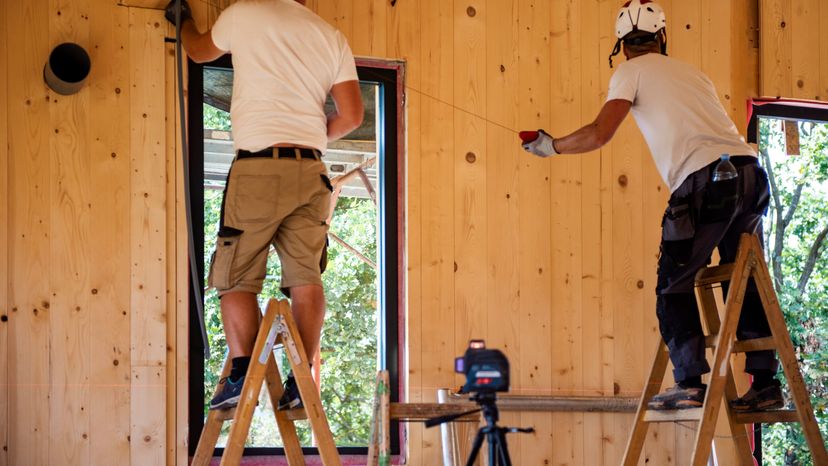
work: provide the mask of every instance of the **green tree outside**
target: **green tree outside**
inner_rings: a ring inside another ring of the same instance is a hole
[[[828,338],[825,333],[828,326],[828,271],[826,238],[828,231],[828,125],[803,122],[799,124],[802,139],[801,156],[784,156],[784,137],[778,120],[760,119],[760,148],[762,163],[768,171],[772,195],[771,205],[765,223],[766,239],[765,250],[774,283],[802,372],[808,388],[823,438],[828,438]],[[800,424],[763,425],[763,458],[765,464],[792,466],[814,466]]]

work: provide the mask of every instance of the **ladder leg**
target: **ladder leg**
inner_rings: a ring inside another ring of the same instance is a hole
[[[696,288],[697,301],[708,330],[711,335],[715,335],[719,333],[721,325],[714,293],[711,285],[707,285]],[[750,441],[748,437],[748,432],[746,426],[736,422],[733,413],[728,404],[726,404],[726,410],[731,433],[739,460],[741,466],[754,466],[754,460],[751,451]],[[725,389],[725,404],[729,400],[736,399],[738,395],[733,375],[731,372],[727,377]]]
[[[639,403],[634,422],[632,431],[629,438],[623,460],[623,466],[633,466],[637,465],[646,438],[648,427],[648,423],[643,421],[647,408],[647,404],[651,398],[657,394],[661,387],[669,358],[667,348],[662,339],[659,339],[655,356],[648,380]]]
[[[267,366],[265,372],[265,379],[266,385],[276,421],[283,443],[286,457],[290,466],[304,466],[305,464],[300,442],[296,431],[295,424],[289,420],[285,412],[277,410],[278,402],[282,395],[283,390],[282,383],[275,358],[272,352],[268,356]]]
[[[814,415],[813,409],[805,383],[800,371],[791,339],[780,308],[764,258],[759,254],[760,267],[757,267],[755,278],[767,319],[775,341],[778,355],[782,363],[783,369],[786,376],[803,431],[812,454],[814,465],[828,465],[828,454]],[[758,239],[753,236],[754,247],[758,248]]]
[[[282,333],[282,338],[285,345],[292,370],[313,432],[317,439],[319,453],[324,466],[341,466],[341,461],[326,417],[322,406],[319,394],[311,374],[308,359],[287,301],[278,301],[278,313],[281,317],[283,324],[287,326],[287,331]],[[271,303],[275,303],[274,299]]]
[[[731,377],[730,358],[749,276],[753,265],[750,260],[751,251],[741,248],[736,261],[725,308],[725,320],[720,329],[714,354],[711,375],[703,406],[703,413],[698,427],[692,462],[692,466],[706,466],[710,454],[720,407],[725,389],[727,377]]]
[[[236,409],[236,414],[232,424],[224,454],[220,466],[234,466],[239,464],[257,401],[265,375],[266,363],[260,362],[260,355],[265,351],[268,338],[276,316],[275,301],[272,300],[260,324],[249,367],[246,376],[239,403]]]
[[[192,462],[192,466],[208,466],[212,458],[215,448],[216,443],[220,434],[223,422],[219,415],[220,411],[214,410],[210,410],[204,425]],[[223,369],[221,373],[220,380],[228,376],[232,365],[228,357],[225,361]],[[220,386],[215,389],[218,392]]]

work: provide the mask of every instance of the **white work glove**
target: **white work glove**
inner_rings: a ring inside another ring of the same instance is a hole
[[[537,131],[524,131],[519,133],[522,143],[522,147],[528,152],[541,157],[548,157],[560,154],[555,150],[553,142],[555,140],[547,133],[541,129]]]

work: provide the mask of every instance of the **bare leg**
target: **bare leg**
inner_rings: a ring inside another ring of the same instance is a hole
[[[260,313],[255,293],[247,292],[231,292],[221,296],[221,307],[222,319],[229,349],[229,358],[251,356],[258,331]]]
[[[315,355],[319,348],[322,327],[326,310],[325,307],[325,299],[322,286],[318,285],[303,285],[290,288],[292,313],[295,320],[309,361],[313,361]]]

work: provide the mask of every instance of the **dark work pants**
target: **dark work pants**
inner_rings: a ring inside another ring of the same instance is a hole
[[[757,234],[762,242],[762,217],[768,208],[769,198],[767,175],[753,157],[734,157],[733,161],[737,168],[740,176],[735,180],[713,184],[711,180],[712,171],[718,161],[690,175],[672,195],[662,222],[662,242],[658,267],[657,300],[657,313],[661,334],[668,347],[676,382],[709,372],[710,368],[705,357],[704,337],[694,291],[694,282],[697,271],[710,263],[713,250],[718,248],[722,264],[735,261],[741,233]],[[749,281],[736,336],[742,340],[766,337],[772,335],[753,279]],[[776,371],[779,365],[772,351],[747,352],[746,372]]]

